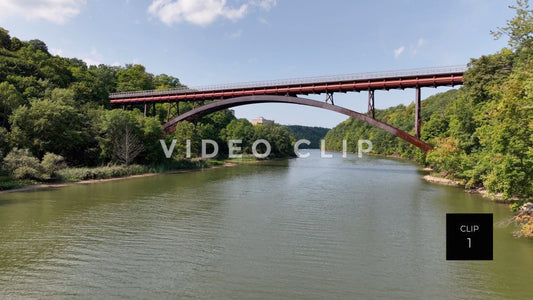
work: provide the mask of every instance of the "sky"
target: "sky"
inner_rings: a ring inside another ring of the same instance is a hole
[[[144,65],[149,73],[172,75],[190,87],[215,84],[333,75],[458,65],[466,65],[471,59],[496,52],[507,45],[505,39],[495,40],[489,32],[505,25],[513,16],[513,11],[507,7],[515,1],[495,0],[450,0],[446,1],[398,0],[351,1],[281,0],[0,0],[0,26],[22,40],[39,39],[45,42],[52,54],[83,59],[88,64],[122,65],[136,63]],[[335,112],[289,104],[255,104],[235,108],[237,118],[253,119],[261,116],[281,124],[333,127],[348,118]],[[375,108],[384,108],[401,104],[407,105],[414,100],[414,89],[375,92]],[[367,93],[358,93],[334,94],[335,104],[361,112],[367,112]],[[422,88],[422,99],[450,88]],[[323,101],[326,95],[308,96]]]

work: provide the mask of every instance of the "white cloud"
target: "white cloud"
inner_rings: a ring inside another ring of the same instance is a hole
[[[85,57],[81,59],[86,62],[87,65],[94,65],[98,66],[98,65],[102,64],[103,56],[94,48],[92,48],[89,54],[85,56]]]
[[[58,48],[51,48],[50,47],[49,52],[53,55],[63,56],[63,53],[62,49]]]
[[[417,55],[420,51],[426,44],[427,43],[425,39],[421,38],[420,38],[414,43],[410,43],[407,52],[412,56]],[[406,48],[405,46],[402,46],[398,48],[393,50],[394,58],[398,58],[405,52]]]
[[[148,12],[158,17],[163,22],[168,25],[175,23],[188,22],[197,25],[205,26],[211,23],[219,17],[226,18],[235,21],[243,17],[248,6],[245,3],[236,9],[226,7],[226,0],[180,0],[176,1],[166,0],[154,0],[148,9]]]
[[[397,58],[404,52],[405,48],[405,46],[402,46],[398,48],[393,51],[394,53],[394,57]]]
[[[418,53],[420,49],[424,46],[426,42],[423,38],[419,38],[417,42],[415,42],[417,43],[410,46],[411,52],[414,55]]]
[[[30,20],[37,20],[41,19],[58,24],[63,24],[80,13],[82,9],[86,4],[86,0],[6,0],[0,0],[0,16],[10,16],[15,15],[23,17]]]
[[[277,5],[277,0],[253,0],[255,1],[251,1],[251,4],[259,7],[264,10],[268,11],[273,7]]]
[[[195,25],[206,26],[212,23],[219,18],[228,19],[232,21],[236,21],[243,18],[249,12],[249,8],[254,6],[267,11],[277,4],[277,0],[248,0],[248,2],[243,4],[238,7],[230,7],[225,0],[152,0],[151,4],[148,8],[148,12],[169,26],[176,23],[188,22]]]

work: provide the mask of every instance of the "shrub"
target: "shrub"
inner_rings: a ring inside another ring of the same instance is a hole
[[[58,171],[67,167],[67,165],[64,157],[57,155],[53,153],[47,152],[44,156],[42,160],[41,164],[45,172],[50,176],[54,175],[54,173]]]
[[[3,161],[5,170],[11,174],[17,179],[42,179],[46,177],[46,175],[38,159],[34,157],[28,149],[22,149],[14,148],[11,152],[7,154]]]
[[[79,181],[83,180],[104,179],[116,177],[120,177],[133,175],[145,173],[149,172],[149,168],[139,165],[132,165],[128,166],[120,165],[115,166],[108,166],[93,168],[68,168],[56,171],[58,175],[62,180],[69,181]]]

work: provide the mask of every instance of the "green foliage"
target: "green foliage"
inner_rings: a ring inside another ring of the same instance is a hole
[[[185,86],[181,84],[178,78],[164,74],[159,74],[161,75],[154,76],[153,79],[153,84],[155,89],[165,89],[172,88],[185,87]]]
[[[385,131],[353,118],[349,118],[326,133],[326,147],[331,150],[342,151],[342,139],[347,140],[347,150],[355,153],[358,139],[368,139],[372,141],[373,145],[373,152],[386,155],[400,156],[406,158],[424,162],[425,156],[422,152],[406,142]],[[457,90],[451,90],[447,92],[432,96],[422,101],[421,106],[421,118],[423,127],[421,133],[422,137],[427,141],[432,142],[444,137],[445,133],[448,129],[449,117],[446,112],[450,103],[453,103],[457,95]],[[376,118],[412,134],[414,133],[414,103],[408,106],[400,105],[382,110],[376,110]],[[427,123],[431,126],[426,127]]]
[[[240,119],[238,120],[232,120],[221,133],[221,137],[223,141],[227,142],[230,140],[242,140],[242,145],[241,147],[244,153],[251,153],[251,146],[253,142],[254,136],[255,131],[253,126],[248,120],[244,119]]]
[[[328,128],[318,127],[313,127],[294,125],[285,126],[292,135],[295,140],[306,139],[312,143],[307,147],[314,149],[320,148],[320,140],[324,138],[329,130]]]
[[[43,157],[41,164],[43,168],[45,173],[52,175],[56,173],[58,171],[67,167],[66,160],[62,156],[54,154],[54,153],[47,152]]]
[[[28,149],[21,149],[15,148],[10,152],[9,152],[3,160],[3,168],[15,178],[18,179],[43,179],[45,173],[38,159],[32,155]]]
[[[528,0],[517,0],[517,4],[509,6],[509,8],[513,9],[516,15],[512,19],[507,21],[507,26],[503,27],[499,27],[496,31],[491,32],[495,38],[499,38],[503,35],[508,36],[508,45],[515,49],[523,47],[530,47],[533,39],[533,11],[530,9]]]
[[[141,121],[141,129],[142,133],[141,140],[143,144],[145,151],[141,157],[145,163],[154,164],[160,163],[165,159],[159,140],[163,138],[163,132],[162,127],[159,121],[155,118],[150,117],[148,118],[143,118]]]
[[[3,160],[3,167],[13,178],[21,180],[27,179],[40,180],[47,180],[53,178],[57,171],[66,168],[66,161],[62,156],[51,153],[46,153],[41,163],[38,158],[34,157],[28,149],[22,149],[14,148]]]
[[[30,180],[18,180],[14,179],[9,176],[0,176],[0,191],[5,190],[15,189],[24,187],[25,186],[30,185],[34,183],[34,181]]]
[[[123,158],[126,153],[121,147],[128,142],[123,139],[127,134],[130,141],[136,141],[136,146],[142,145],[144,149],[144,142],[151,142],[155,143],[155,139],[162,136],[160,126],[157,121],[154,122],[152,118],[145,120],[138,110],[130,111],[117,109],[100,112],[100,134],[98,140],[101,151],[101,160],[106,161],[121,162],[129,164],[132,161],[125,162]]]
[[[48,48],[46,44],[42,41],[37,39],[33,39],[29,41],[28,40],[28,44],[36,50],[42,51],[44,53],[48,55],[49,55]]]
[[[4,155],[6,155],[10,148],[9,135],[9,133],[6,128],[0,126],[0,160],[3,159]]]
[[[144,66],[137,64],[133,65],[126,65],[126,69],[121,69],[116,73],[117,81],[117,92],[132,91],[145,90],[150,89],[154,89],[153,79],[153,75],[146,72]]]
[[[0,48],[4,48],[9,49],[11,48],[11,38],[8,31],[1,27],[0,28]]]
[[[292,137],[290,133],[285,126],[276,124],[270,123],[268,124],[263,124],[257,125],[253,127],[254,130],[253,141],[264,139],[270,143],[271,147],[271,152],[270,156],[279,157],[285,157],[289,156],[294,155],[292,146],[293,142]],[[257,153],[262,153],[266,150],[264,145],[260,144],[257,148]],[[249,145],[250,148],[253,145]]]
[[[21,105],[23,101],[22,96],[13,85],[8,82],[1,82],[0,85],[0,126],[5,127],[9,125],[8,120],[11,114],[17,107]]]
[[[43,100],[32,100],[29,106],[25,105],[18,107],[12,114],[10,118],[12,141],[17,147],[28,148],[41,157],[46,152],[50,152],[57,153],[65,157],[70,161],[80,161],[80,150],[89,145],[92,141],[89,130],[90,126],[88,118],[79,109],[75,107],[72,99],[73,93],[68,90],[57,89],[52,92],[50,97]]]
[[[110,166],[101,167],[93,168],[68,168],[57,171],[59,178],[64,181],[76,182],[77,181],[86,180],[103,179],[128,176],[146,173],[150,172],[150,169],[148,167],[139,165],[131,165],[127,166],[123,165],[114,165]]]
[[[197,156],[200,152],[200,146],[196,133],[196,126],[192,123],[184,121],[177,124],[176,129],[171,137],[176,140],[176,145],[174,151],[174,157],[177,159],[182,159],[187,157],[187,140],[190,140],[191,145],[190,148],[191,155]],[[168,146],[171,143],[167,143]]]
[[[457,139],[451,138],[442,138],[436,145],[435,150],[427,154],[427,161],[428,165],[438,172],[444,172],[452,176],[456,175],[460,170],[461,162],[464,157],[464,152],[460,149],[458,145],[459,143]]]

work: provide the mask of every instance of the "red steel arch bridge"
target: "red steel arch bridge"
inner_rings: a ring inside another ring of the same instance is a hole
[[[466,65],[453,66],[351,74],[332,76],[313,77],[228,84],[211,85],[189,88],[181,88],[115,93],[110,94],[110,104],[124,108],[134,105],[143,105],[145,117],[152,106],[155,114],[155,103],[169,103],[167,115],[167,121],[163,126],[166,133],[173,132],[177,123],[184,120],[192,121],[204,115],[220,110],[243,105],[259,103],[287,103],[317,107],[341,113],[378,127],[387,131],[425,151],[432,150],[431,146],[420,140],[420,108],[421,96],[420,91],[422,87],[454,86],[463,84],[463,74],[467,69]],[[404,89],[415,89],[415,100],[414,136],[404,131],[378,120],[374,116],[375,90]],[[365,114],[334,105],[333,93],[359,92],[368,92],[368,110]],[[179,111],[179,102],[193,102],[193,109],[180,115]],[[324,101],[311,100],[301,96],[311,94],[325,94]],[[175,104],[177,115],[171,115],[171,108]]]

